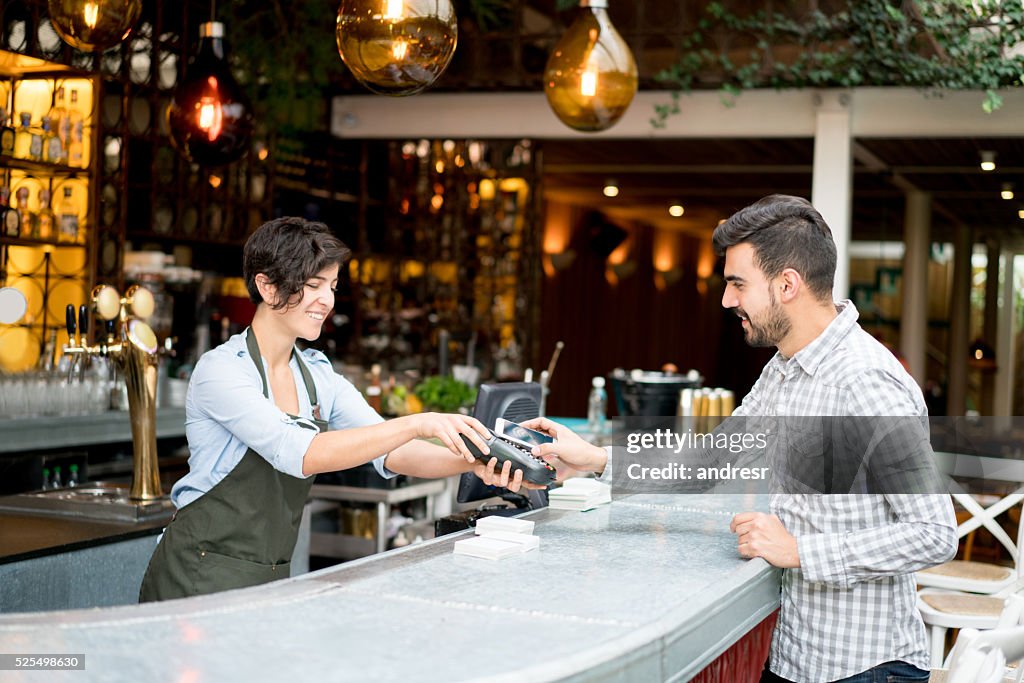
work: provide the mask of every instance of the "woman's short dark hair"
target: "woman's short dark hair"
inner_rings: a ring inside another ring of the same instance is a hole
[[[830,229],[818,211],[804,198],[777,194],[768,196],[737,212],[715,229],[713,236],[714,251],[720,256],[730,247],[747,242],[753,247],[755,262],[768,279],[776,277],[787,267],[797,271],[817,298],[831,300],[837,260],[836,246]]]
[[[264,274],[277,291],[277,301],[267,303],[274,309],[296,305],[302,298],[305,283],[330,265],[345,263],[352,254],[343,242],[333,235],[325,224],[306,220],[298,217],[282,217],[264,223],[250,236],[245,245],[243,256],[243,274],[251,302],[258,304],[264,301],[256,285],[256,274]],[[291,301],[297,293],[298,299]]]

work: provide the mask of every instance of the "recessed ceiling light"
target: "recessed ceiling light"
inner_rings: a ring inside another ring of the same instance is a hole
[[[1002,199],[1007,200],[1011,200],[1014,198],[1013,183],[1003,183],[1000,195]]]
[[[605,185],[603,189],[603,194],[607,197],[614,197],[618,196],[619,192],[619,188],[616,180],[612,179],[605,180]]]
[[[684,215],[685,210],[682,205],[677,203],[670,206],[668,210],[671,216],[676,217],[680,217]]]
[[[996,166],[995,160],[996,152],[991,150],[982,150],[980,153],[981,160],[980,165],[981,170],[988,172],[995,170]]]

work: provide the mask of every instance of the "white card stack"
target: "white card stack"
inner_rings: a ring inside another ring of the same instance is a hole
[[[454,553],[464,555],[497,560],[531,551],[539,548],[539,537],[532,535],[535,523],[531,521],[489,515],[478,520],[476,524],[476,537],[459,541],[454,544]]]
[[[556,509],[581,511],[590,510],[600,505],[611,503],[611,486],[589,478],[570,478],[559,488],[549,492],[549,508]]]

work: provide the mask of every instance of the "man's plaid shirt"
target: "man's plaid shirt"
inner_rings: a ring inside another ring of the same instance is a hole
[[[890,660],[902,660],[927,670],[929,659],[924,625],[916,608],[914,572],[951,559],[958,545],[955,518],[949,495],[884,494],[848,495],[772,494],[771,510],[797,539],[801,568],[783,571],[781,613],[771,644],[769,666],[778,676],[802,683],[816,683],[845,678]],[[734,414],[738,416],[927,416],[921,391],[893,354],[857,325],[858,312],[850,301],[837,303],[838,315],[820,336],[788,360],[778,353],[765,367],[760,377]]]

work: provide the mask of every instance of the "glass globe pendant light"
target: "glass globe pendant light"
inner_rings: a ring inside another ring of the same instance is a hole
[[[418,93],[433,83],[450,63],[456,47],[458,30],[454,8],[450,0],[341,0],[336,21],[336,40],[340,56],[357,80],[370,90],[379,94],[402,96]]]
[[[592,132],[604,130],[614,125],[627,110],[637,90],[638,74],[634,58],[627,44],[611,23],[607,13],[607,0],[580,0],[581,13],[559,41],[547,62],[545,73],[545,91],[549,104],[560,120],[568,126],[579,131]]]
[[[252,109],[249,101],[233,76],[224,55],[224,23],[212,21],[201,24],[199,48],[195,57],[189,62],[185,78],[176,91],[167,112],[172,142],[185,157],[203,166],[219,166],[239,159],[248,148],[253,129]]]
[[[128,36],[140,14],[142,5],[141,0],[48,0],[48,11],[53,27],[65,42],[82,51],[91,51],[104,50],[122,41]]]

